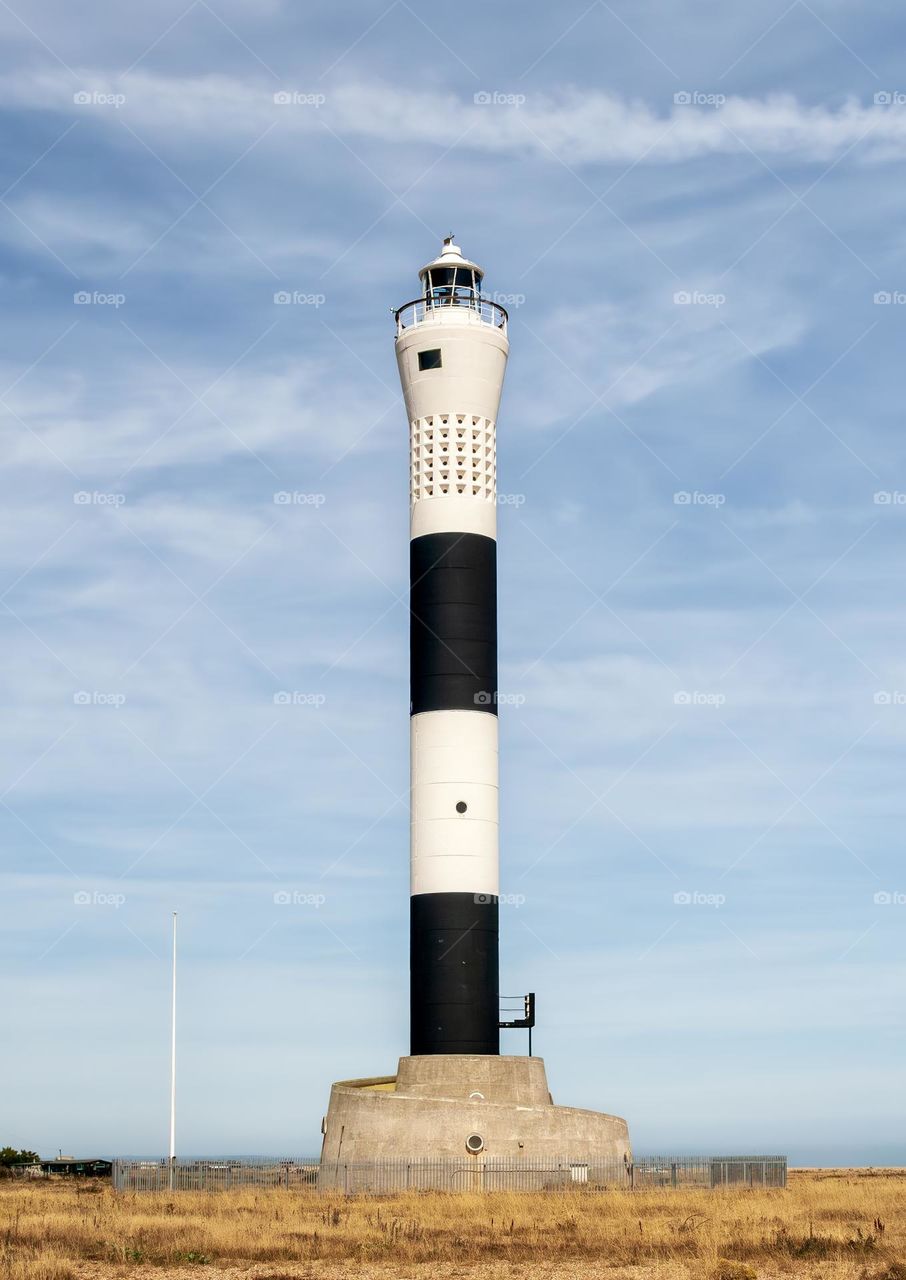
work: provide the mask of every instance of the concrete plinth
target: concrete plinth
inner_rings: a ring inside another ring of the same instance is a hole
[[[439,1055],[400,1058],[397,1075],[339,1082],[332,1086],[322,1149],[322,1167],[381,1160],[467,1157],[471,1153],[486,1157],[563,1158],[598,1161],[631,1159],[627,1122],[617,1116],[554,1104],[548,1088],[543,1060],[538,1057]],[[477,1151],[466,1143],[473,1134],[481,1140]]]

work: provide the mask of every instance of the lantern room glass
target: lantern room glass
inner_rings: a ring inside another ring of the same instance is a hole
[[[478,306],[483,275],[472,267],[451,267],[437,266],[428,269],[424,275],[426,303],[430,306]]]

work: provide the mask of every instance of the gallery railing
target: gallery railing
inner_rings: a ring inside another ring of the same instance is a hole
[[[508,314],[504,307],[469,290],[454,293],[447,296],[421,297],[406,303],[394,312],[398,334],[410,327],[430,321],[444,320],[452,307],[466,320],[472,319],[476,322],[491,325],[506,333]]]

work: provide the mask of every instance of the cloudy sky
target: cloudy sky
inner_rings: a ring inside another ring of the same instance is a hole
[[[538,992],[537,1038],[556,1100],[624,1114],[639,1150],[782,1150],[798,1161],[903,1162],[904,798],[906,467],[903,448],[905,16],[877,0],[777,0],[751,7],[673,0],[492,3],[295,5],[286,0],[163,0],[126,9],[110,0],[2,2],[0,268],[6,326],[1,355],[3,718],[0,772],[4,908],[4,1142],[81,1155],[166,1152],[170,917],[180,912],[180,1151],[315,1153],[331,1079],[392,1071],[407,1042],[407,426],[396,379],[390,310],[417,293],[416,272],[451,230],[511,314],[511,358],[499,427],[502,740],[502,989]]]

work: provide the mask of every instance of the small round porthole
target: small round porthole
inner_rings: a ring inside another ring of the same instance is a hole
[[[475,1155],[479,1154],[484,1148],[484,1140],[480,1134],[474,1133],[468,1136],[466,1140],[466,1148],[469,1153]]]
[[[467,803],[463,801],[459,801],[456,805],[456,811],[460,814],[464,814],[467,810]]]

